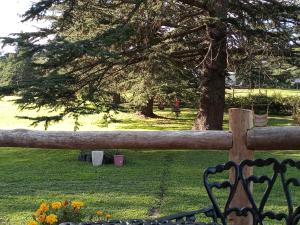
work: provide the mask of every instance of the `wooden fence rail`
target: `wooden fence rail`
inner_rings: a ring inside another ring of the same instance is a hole
[[[300,126],[287,126],[283,127],[275,127],[253,128],[247,132],[247,146],[249,149],[256,150],[300,150]]]
[[[234,142],[232,132],[230,131],[80,131],[76,132],[68,131],[38,131],[22,129],[8,130],[0,130],[0,147],[15,147],[36,148],[59,149],[140,149],[145,150],[166,149],[173,150],[171,149],[220,150],[228,150],[232,148]],[[300,149],[300,127],[284,126],[286,127],[276,127],[254,128],[250,129],[245,133],[246,137],[243,141],[248,150],[295,150]],[[232,124],[236,124],[235,120],[232,120]],[[242,135],[238,131],[237,136]],[[239,152],[241,148],[236,147]]]
[[[225,131],[92,131],[81,131],[77,132],[65,131],[37,131],[18,129],[16,130],[0,130],[0,147],[27,147],[36,148],[69,149],[146,149],[150,150],[161,149],[216,149],[229,150],[232,146],[232,133]]]

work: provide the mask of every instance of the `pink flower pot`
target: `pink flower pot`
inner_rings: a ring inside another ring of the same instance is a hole
[[[114,155],[114,165],[117,166],[123,166],[124,164],[124,155]]]

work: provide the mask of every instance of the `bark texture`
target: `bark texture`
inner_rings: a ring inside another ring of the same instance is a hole
[[[141,107],[140,114],[146,117],[156,117],[156,116],[153,111],[154,98],[150,98],[147,102],[147,104],[145,106]]]
[[[114,93],[113,96],[113,104],[118,105],[122,103],[121,100],[121,95],[118,93]]]
[[[208,25],[206,30],[207,34],[207,43],[209,43],[208,50],[203,62],[201,74],[201,81],[202,83],[199,110],[194,125],[194,129],[199,130],[222,130],[225,95],[225,80],[227,65],[227,40],[226,25],[220,21],[212,25]],[[223,0],[217,0],[215,3],[214,11],[211,12],[211,16],[219,18],[225,18],[226,16],[227,1]]]
[[[199,150],[204,149],[221,149],[219,150],[230,149],[232,146],[232,134],[226,131],[205,131],[201,132],[197,131],[78,131],[74,132],[68,131],[36,131],[20,129],[15,130],[0,130],[0,147],[29,147],[36,148],[69,149],[143,149],[153,150],[160,149],[195,149]]]

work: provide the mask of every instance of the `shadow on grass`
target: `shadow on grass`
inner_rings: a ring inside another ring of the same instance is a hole
[[[187,108],[182,108],[182,111],[179,117],[176,117],[174,113],[172,113],[170,108],[166,108],[166,109],[162,111],[156,110],[155,113],[159,116],[156,118],[145,118],[134,113],[130,114],[116,114],[114,118],[120,122],[114,123],[110,123],[108,128],[113,127],[113,129],[124,129],[147,130],[190,130],[193,125],[196,113],[196,110]],[[102,120],[98,120],[93,124],[99,127],[105,127],[106,123],[105,125]]]
[[[162,130],[189,130],[192,128],[193,120],[182,118],[175,119],[173,118],[169,118],[167,119],[156,119],[158,120],[153,119],[146,121],[142,123],[139,121],[130,120],[117,125],[116,128],[119,129],[133,129]]]
[[[88,206],[90,211],[94,211],[97,209],[109,210],[116,218],[147,218],[149,210],[155,206],[159,195],[161,180],[161,175],[166,166],[170,167],[170,174],[165,182],[166,186],[166,200],[162,204],[162,212],[176,211],[176,207],[169,208],[168,201],[178,201],[178,208],[182,204],[189,205],[193,208],[198,208],[200,198],[194,196],[199,194],[198,189],[201,184],[201,177],[199,171],[199,166],[191,152],[180,151],[176,152],[164,151],[143,152],[125,151],[127,163],[123,168],[117,168],[111,165],[107,165],[100,167],[94,167],[89,164],[76,161],[78,151],[52,150],[48,151],[46,150],[40,151],[23,149],[4,148],[0,150],[0,173],[1,177],[0,188],[0,216],[6,216],[16,223],[21,224],[34,212],[38,204],[43,200],[48,201],[63,200],[67,199],[74,200],[83,200]],[[176,190],[171,187],[178,187],[179,184],[181,188],[188,191],[181,196],[177,194],[175,197]],[[170,156],[174,158],[170,164],[163,161]],[[190,168],[195,168],[192,170],[186,170],[187,165],[184,160],[188,160]]]

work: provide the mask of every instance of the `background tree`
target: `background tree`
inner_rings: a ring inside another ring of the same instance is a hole
[[[76,115],[103,111],[110,107],[107,103],[111,97],[111,83],[122,76],[122,71],[134,71],[147,61],[158,62],[166,66],[171,72],[175,67],[179,70],[193,70],[193,76],[199,79],[199,109],[195,123],[195,129],[222,129],[225,89],[225,78],[228,70],[235,69],[244,62],[250,60],[248,56],[262,55],[266,53],[278,56],[292,56],[292,49],[297,43],[296,27],[299,22],[299,2],[290,0],[283,1],[269,0],[265,1],[223,0],[202,1],[198,0],[167,0],[161,1],[131,0],[127,1],[119,0],[114,1],[76,0],[42,0],[32,6],[24,15],[24,20],[36,19],[52,21],[52,25],[47,29],[42,29],[38,32],[18,34],[16,38],[6,38],[6,43],[14,43],[26,50],[20,59],[29,58],[37,76],[33,82],[18,86],[15,90],[22,97],[19,102],[25,107],[48,107],[52,109],[60,109],[60,118],[69,114]],[[161,76],[169,76],[163,72]],[[47,39],[46,43],[39,40]]]
[[[171,63],[151,59],[149,60],[134,66],[134,68],[130,68],[128,72],[125,72],[122,84],[124,92],[129,93],[128,101],[139,111],[139,113],[147,117],[157,117],[153,111],[154,100],[159,105],[171,107],[174,105],[175,99],[178,96],[182,101],[190,106],[197,99],[196,95],[197,85],[196,87],[197,79],[192,73],[192,72],[186,69],[180,69],[176,67]]]

